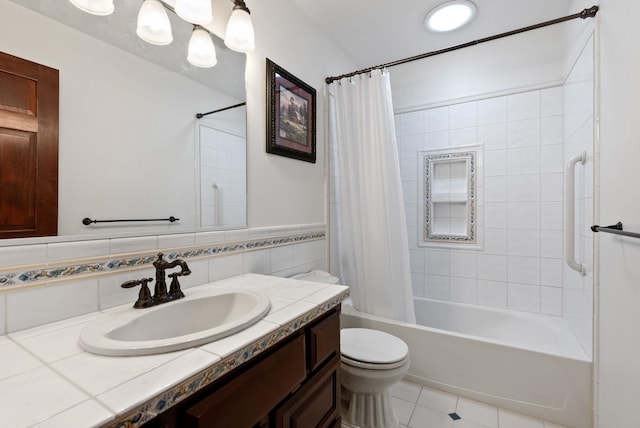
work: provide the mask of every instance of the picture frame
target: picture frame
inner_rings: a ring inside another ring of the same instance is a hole
[[[316,163],[316,92],[314,88],[299,79],[267,58],[266,62],[267,94],[267,139],[266,152],[312,163]]]

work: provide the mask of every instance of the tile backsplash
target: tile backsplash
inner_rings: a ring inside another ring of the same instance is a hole
[[[135,301],[138,289],[121,289],[120,283],[143,276],[153,277],[154,269],[151,264],[161,251],[168,260],[180,258],[188,262],[192,275],[180,279],[184,289],[243,273],[271,274],[284,277],[314,269],[326,269],[327,265],[325,224],[282,226],[237,230],[126,238],[89,240],[85,241],[0,247],[0,334],[9,333]]]

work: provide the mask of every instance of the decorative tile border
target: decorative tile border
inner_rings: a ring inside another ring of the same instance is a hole
[[[0,291],[26,285],[32,285],[42,282],[63,279],[75,279],[81,276],[96,274],[115,273],[119,270],[141,267],[152,264],[161,249],[151,251],[140,252],[136,254],[128,254],[124,257],[108,256],[100,260],[72,265],[49,267],[45,266],[37,268],[33,268],[22,271],[0,273]],[[326,232],[314,232],[277,237],[260,238],[234,242],[226,242],[204,246],[195,246],[174,251],[165,252],[166,260],[172,260],[177,258],[188,259],[219,256],[264,249],[322,239],[326,238]]]
[[[323,314],[340,304],[349,294],[349,290],[345,290],[337,296],[327,301],[297,318],[268,335],[245,347],[208,368],[182,382],[178,385],[146,402],[130,412],[104,425],[103,428],[136,428],[149,421],[161,413],[167,410],[241,365],[257,356],[280,341],[289,336]]]

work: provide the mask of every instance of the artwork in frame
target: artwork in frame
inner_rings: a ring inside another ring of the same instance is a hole
[[[315,89],[294,76],[267,58],[267,152],[313,163],[316,163],[316,93]]]

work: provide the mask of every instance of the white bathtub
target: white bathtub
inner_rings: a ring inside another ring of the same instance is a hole
[[[349,303],[343,305],[342,327],[363,327],[386,331],[403,339],[409,345],[411,364],[407,379],[422,384],[570,427],[579,428],[592,427],[592,364],[573,335],[559,318],[421,298],[415,298],[417,326],[357,312]]]

